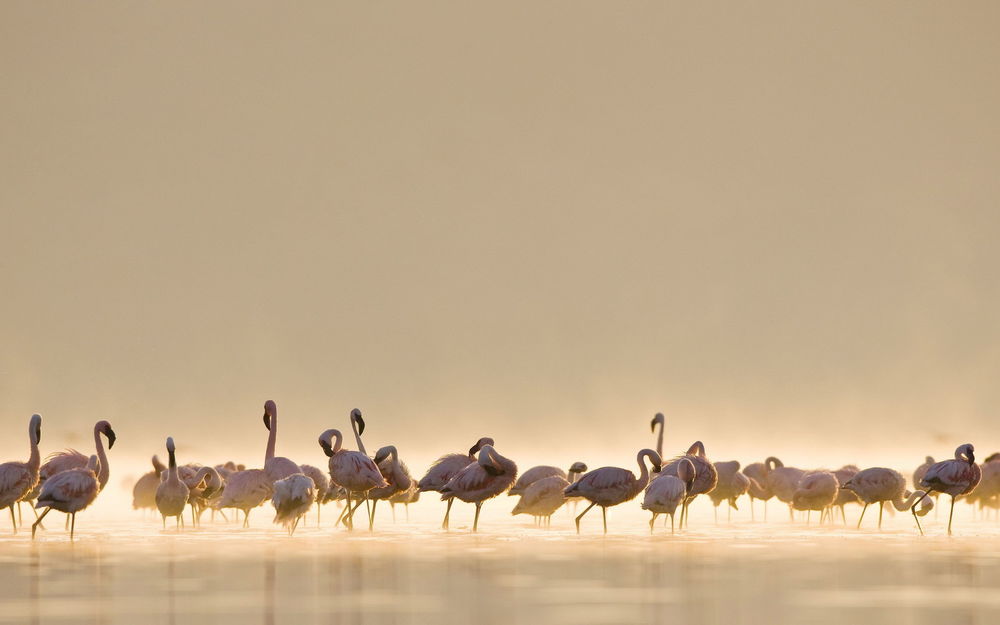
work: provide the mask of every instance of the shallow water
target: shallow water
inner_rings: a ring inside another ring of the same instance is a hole
[[[252,529],[205,521],[201,529],[177,532],[135,513],[126,520],[98,521],[79,515],[75,543],[70,543],[57,518],[33,545],[27,532],[0,538],[5,583],[0,586],[0,623],[186,623],[369,623],[651,623],[677,620],[687,623],[842,623],[846,617],[868,623],[986,623],[1000,617],[1000,525],[963,518],[956,538],[943,536],[943,522],[927,519],[928,537],[918,537],[903,514],[887,520],[885,531],[746,520],[717,526],[702,513],[685,532],[672,536],[660,526],[653,537],[638,510],[610,517],[612,535],[601,537],[599,512],[585,519],[583,536],[575,535],[569,515],[557,515],[550,530],[538,530],[527,521],[494,515],[479,535],[471,535],[463,516],[450,533],[443,533],[432,520],[440,510],[429,503],[418,520],[380,525],[374,534],[333,529],[331,519],[318,528],[312,520],[292,537],[267,524],[265,511],[256,512]]]

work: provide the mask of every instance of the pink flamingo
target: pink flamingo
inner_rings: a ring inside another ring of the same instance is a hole
[[[268,441],[265,456],[264,471],[273,482],[301,472],[300,466],[285,457],[275,457],[275,447],[277,431],[277,409],[274,400],[265,401],[263,420],[266,427],[269,431]]]
[[[805,476],[805,471],[792,467],[786,467],[779,458],[773,457],[766,458],[767,475],[768,487],[780,501],[789,505],[790,520],[794,520],[792,501],[799,482]]]
[[[372,506],[369,530],[373,529],[376,505],[379,500],[389,500],[398,494],[408,492],[413,481],[406,465],[399,460],[397,448],[391,445],[380,448],[376,453],[374,461],[387,485],[381,488],[377,487],[370,490],[368,494],[372,502]]]
[[[833,472],[838,481],[838,493],[832,506],[840,508],[843,521],[846,526],[846,517],[845,506],[849,503],[860,503],[860,500],[854,492],[848,489],[842,488],[847,481],[859,472],[858,466],[853,465],[846,465]]]
[[[956,448],[954,459],[936,463],[929,467],[920,483],[929,493],[934,492],[944,493],[951,496],[951,505],[949,517],[948,534],[952,535],[952,523],[955,499],[960,496],[970,494],[979,483],[982,477],[981,467],[975,463],[974,448],[972,444],[964,444]]]
[[[476,456],[484,445],[495,446],[494,440],[489,437],[481,437],[470,449],[467,453],[459,453],[447,454],[441,457],[433,463],[424,476],[417,484],[419,492],[440,492],[454,476],[463,469],[476,461]],[[447,530],[449,526],[450,511],[453,503],[453,498],[448,498],[446,512],[441,528]]]
[[[688,459],[695,467],[696,473],[694,481],[682,505],[680,526],[687,527],[687,511],[691,501],[700,494],[710,493],[716,486],[718,481],[718,473],[716,468],[707,457],[704,445],[701,441],[695,441],[683,455],[674,459],[662,467],[662,471],[657,479],[670,475],[678,476],[677,471],[682,459]]]
[[[834,474],[828,471],[815,471],[807,474],[800,480],[792,497],[792,505],[794,509],[810,511],[816,510],[820,511],[820,525],[837,497],[839,486],[837,478]]]
[[[132,507],[137,510],[142,509],[149,509],[156,510],[155,496],[156,490],[161,481],[160,476],[166,468],[155,454],[151,459],[153,470],[142,475],[136,482],[133,488],[133,500]]]
[[[315,466],[303,464],[300,466],[302,474],[310,478],[313,482],[316,496],[317,524],[320,524],[320,514],[321,504],[326,500],[327,494],[331,487],[328,474]]]
[[[767,501],[774,496],[773,492],[769,489],[767,480],[768,468],[764,463],[758,462],[750,464],[743,468],[742,472],[749,480],[748,488],[747,492],[750,498],[752,520],[755,520],[754,505],[754,500],[758,499],[764,502],[764,519],[766,522],[767,512]]]
[[[604,525],[604,533],[607,535],[606,509],[633,499],[646,487],[650,479],[650,473],[645,463],[647,458],[654,472],[660,472],[662,464],[659,454],[650,449],[643,449],[638,452],[636,459],[640,469],[640,474],[638,478],[632,471],[617,467],[602,467],[588,472],[575,482],[566,488],[564,492],[566,496],[581,496],[592,503],[575,519],[577,532],[580,533],[580,522],[584,515],[596,505],[601,506]]]
[[[40,469],[39,488],[43,485],[46,480],[59,473],[76,468],[85,468],[88,463],[88,457],[77,451],[72,449],[51,454],[42,465]],[[102,434],[107,438],[109,451],[113,447],[116,441],[116,435],[109,422],[104,419],[94,424],[93,433],[97,457],[99,461],[99,468],[98,477],[100,490],[104,488],[110,478],[110,467],[101,437]]]
[[[665,421],[665,416],[661,413],[657,412],[650,423],[651,428],[651,432],[657,432],[657,426],[659,426],[657,437],[656,449],[655,450],[660,457],[663,458],[663,445]]]
[[[293,474],[274,483],[274,494],[272,498],[272,503],[276,512],[274,522],[283,524],[288,529],[289,535],[293,535],[301,518],[306,515],[316,499],[315,485],[311,478],[301,473]]]
[[[12,521],[13,533],[17,533],[17,523],[15,516],[14,505],[20,501],[33,490],[39,479],[40,455],[38,446],[40,441],[41,429],[41,416],[35,413],[29,420],[28,428],[30,448],[29,460],[25,462],[7,462],[0,465],[0,509],[9,507]]]
[[[364,430],[365,424],[360,411],[354,408],[350,417],[357,444],[362,451],[350,451],[342,448],[343,437],[340,431],[335,429],[326,430],[319,438],[319,443],[329,459],[328,464],[332,481],[346,490],[347,502],[342,518],[344,523],[349,529],[353,529],[353,515],[362,502],[368,502],[368,492],[372,489],[388,486],[375,463],[366,454],[360,437]],[[352,498],[357,502],[351,507]]]
[[[189,488],[180,478],[175,455],[175,444],[171,436],[165,440],[168,454],[168,469],[156,491],[155,498],[156,505],[162,517],[164,530],[167,516],[174,516],[178,531],[183,524],[183,511],[189,500]]]
[[[919,531],[923,534],[918,516],[924,516],[933,506],[933,500],[925,499],[926,493],[922,491],[911,493],[905,490],[906,484],[905,478],[897,471],[879,466],[859,471],[841,487],[855,492],[864,505],[857,527],[860,529],[864,514],[868,506],[874,503],[879,503],[879,529],[881,529],[884,502],[891,502],[897,511],[911,511]]]
[[[674,515],[678,506],[686,499],[696,477],[696,470],[694,464],[687,458],[682,458],[678,464],[677,475],[663,476],[650,481],[646,488],[642,508],[651,512],[652,517],[649,523],[650,527],[650,533],[653,533],[655,521],[659,514],[669,514],[671,521],[671,534],[674,534]]]
[[[714,506],[716,522],[718,522],[718,506],[724,501],[728,502],[728,518],[731,523],[731,511],[738,508],[736,502],[739,497],[747,493],[751,481],[744,474],[740,473],[740,462],[735,461],[717,462],[713,463],[718,475],[717,485],[708,495]]]
[[[70,540],[74,539],[76,513],[88,507],[96,498],[101,489],[97,473],[100,469],[100,461],[96,455],[91,455],[85,468],[74,468],[56,474],[47,480],[38,496],[36,508],[46,508],[32,526],[32,539],[34,539],[38,527],[46,515],[54,509],[70,515]]]
[[[523,490],[517,503],[511,513],[512,515],[525,514],[531,515],[535,518],[536,526],[540,526],[544,523],[546,527],[550,526],[552,514],[568,500],[564,494],[564,489],[570,485],[570,481],[558,475],[551,475],[534,481]]]
[[[468,465],[460,471],[441,489],[442,499],[455,497],[467,503],[474,503],[476,507],[473,532],[478,532],[478,521],[482,505],[487,500],[493,498],[509,489],[517,479],[517,466],[513,461],[499,454],[492,445],[484,445],[479,451],[477,462]]]

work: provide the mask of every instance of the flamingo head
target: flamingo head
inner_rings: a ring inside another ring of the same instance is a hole
[[[175,445],[174,441],[172,437],[168,437],[166,440],[166,447],[167,451],[172,453],[175,452]]]
[[[700,441],[695,441],[689,448],[686,453],[686,455],[696,455],[705,458],[706,454],[704,444]]]
[[[342,438],[342,434],[337,429],[330,429],[323,432],[318,439],[319,444],[327,457],[332,457],[340,448]],[[337,440],[336,447],[332,442],[334,436]]]
[[[1000,452],[996,452],[984,458],[984,464],[987,463],[996,462],[994,461],[1000,460]]]
[[[766,459],[764,465],[767,472],[773,471],[775,469],[785,467],[782,461],[776,457],[771,456]]]
[[[109,422],[105,420],[101,420],[95,426],[95,430],[104,434],[108,441],[108,449],[112,449],[116,441],[116,435]]]
[[[658,423],[662,428],[665,422],[665,418],[663,413],[656,413],[656,414],[651,421],[651,432],[655,432]]]
[[[379,449],[376,453],[374,458],[374,462],[377,466],[379,464],[391,455],[397,453],[396,447],[389,445],[391,446],[385,446]]]
[[[365,423],[362,416],[360,409],[355,408],[350,412],[350,417],[352,424],[357,424],[358,433],[359,435],[363,434],[365,427]]]
[[[483,437],[478,440],[475,445],[472,446],[469,451],[469,456],[474,457],[483,447],[488,446],[494,446],[495,442],[493,438],[489,437]]]
[[[264,410],[263,421],[266,428],[270,431],[271,427],[271,421],[276,415],[276,403],[272,400],[267,400],[264,405]]]
[[[504,474],[504,469],[494,458],[495,451],[493,445],[487,444],[482,446],[479,451],[478,462],[481,467],[491,476],[499,476]]]
[[[588,468],[586,464],[578,461],[573,463],[569,469],[568,473],[573,474],[581,474],[587,472]]]
[[[958,460],[963,460],[971,465],[975,463],[974,447],[971,443],[967,443],[958,447],[955,452],[955,458]]]
[[[687,458],[681,458],[677,467],[677,476],[685,485],[686,491],[690,491],[697,474],[694,464]]]
[[[41,416],[37,414],[33,414],[29,423],[29,434],[36,445],[40,442],[41,434]]]

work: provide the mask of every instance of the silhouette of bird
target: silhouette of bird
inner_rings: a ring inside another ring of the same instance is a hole
[[[873,503],[879,503],[879,529],[881,529],[884,502],[891,502],[897,511],[911,511],[918,529],[922,533],[918,517],[926,514],[933,506],[932,500],[926,499],[924,491],[909,492],[905,490],[906,484],[905,478],[898,471],[881,467],[875,467],[860,471],[846,482],[841,488],[848,489],[856,493],[864,506],[858,522],[858,528],[860,528],[866,508]],[[915,503],[922,503],[919,510]]]
[[[687,458],[695,467],[696,473],[694,481],[682,505],[680,525],[684,528],[687,524],[687,510],[690,503],[697,495],[710,493],[716,487],[718,479],[718,474],[715,467],[706,455],[704,444],[700,441],[695,441],[683,455],[678,457],[663,466],[661,473],[656,479],[660,479],[664,476],[670,475],[677,476],[677,470],[682,459]]]
[[[751,481],[743,474],[739,472],[740,462],[735,461],[717,462],[713,463],[717,473],[717,483],[715,487],[708,495],[713,503],[717,522],[718,518],[717,511],[720,504],[725,500],[729,503],[729,518],[731,522],[731,510],[738,509],[736,502],[739,497],[747,493]]]
[[[418,483],[419,492],[440,492],[454,476],[467,466],[476,462],[477,454],[484,445],[495,446],[494,440],[489,437],[482,437],[471,447],[467,454],[455,453],[442,456],[432,464],[425,475]],[[447,508],[441,528],[447,530],[449,526],[450,511],[453,503],[453,498],[448,497],[447,502]]]
[[[70,515],[70,541],[74,539],[76,513],[88,507],[96,498],[100,490],[97,474],[100,470],[100,462],[98,456],[92,455],[88,460],[86,467],[70,469],[56,474],[47,480],[38,496],[36,508],[46,508],[32,526],[32,539],[34,539],[38,527],[49,512],[54,509]]]
[[[930,492],[944,493],[951,496],[951,504],[949,516],[948,535],[952,535],[952,524],[955,499],[960,496],[968,494],[974,490],[982,478],[982,470],[975,462],[974,448],[972,444],[966,443],[956,448],[954,459],[935,463],[929,467],[920,483],[921,487]]]
[[[508,490],[517,479],[517,466],[513,461],[499,454],[492,445],[482,445],[476,462],[468,465],[456,474],[441,490],[442,498],[457,498],[467,503],[474,503],[476,507],[475,517],[472,532],[478,532],[478,521],[482,505],[486,501]]]
[[[377,487],[369,491],[369,497],[372,501],[372,509],[369,530],[373,528],[376,507],[379,500],[388,500],[397,494],[408,492],[413,481],[406,465],[399,460],[397,448],[391,445],[380,448],[376,453],[374,461],[384,479],[388,484],[384,487]]]
[[[160,477],[162,473],[166,468],[155,454],[151,459],[153,470],[140,476],[133,487],[133,500],[132,505],[133,509],[149,509],[156,510],[155,496],[156,490],[161,481]]]
[[[155,498],[156,505],[162,517],[164,529],[167,516],[175,517],[178,531],[183,524],[183,511],[188,502],[189,494],[189,487],[180,479],[175,454],[175,444],[173,438],[169,436],[166,440],[166,447],[168,454],[168,469],[156,491]]]
[[[820,519],[821,524],[837,496],[839,485],[837,478],[831,471],[814,471],[806,474],[799,482],[793,495],[792,502],[793,509],[810,511],[816,510],[821,512]]]
[[[290,536],[293,535],[301,518],[306,515],[316,499],[315,485],[311,478],[301,473],[297,473],[275,482],[272,503],[276,512],[274,522],[283,524],[288,530]]]
[[[671,522],[671,534],[674,534],[674,515],[677,508],[687,497],[696,476],[696,470],[694,464],[687,458],[681,458],[677,468],[677,476],[663,476],[657,479],[651,480],[646,488],[642,508],[653,513],[649,523],[652,534],[655,522],[659,514],[666,514],[670,516]]]
[[[522,490],[520,498],[511,513],[512,515],[525,514],[532,515],[536,521],[536,525],[540,525],[544,521],[547,527],[551,525],[551,515],[567,501],[564,491],[570,484],[567,479],[559,475],[551,475],[534,481]]]
[[[275,449],[278,421],[276,404],[272,399],[265,402],[263,419],[265,426],[269,431],[268,441],[265,456],[264,471],[273,482],[301,472],[300,466],[287,458],[275,456]]]
[[[786,467],[779,458],[773,457],[766,458],[768,488],[778,499],[789,506],[790,519],[794,520],[792,501],[799,482],[805,476],[805,471],[792,467]]]
[[[638,478],[632,471],[617,467],[603,467],[587,472],[578,480],[566,488],[564,492],[567,496],[581,496],[592,503],[575,519],[577,532],[579,535],[581,518],[596,505],[601,506],[605,535],[607,532],[606,509],[633,499],[648,485],[650,474],[645,462],[648,458],[654,472],[661,471],[661,458],[655,451],[650,449],[643,449],[638,452],[636,459],[640,469]]]
[[[360,436],[364,432],[365,423],[359,409],[355,409],[351,411],[350,420],[360,451],[350,451],[342,448],[343,437],[339,430],[333,429],[327,430],[319,437],[319,444],[329,458],[328,465],[332,481],[345,489],[347,493],[347,504],[342,517],[344,525],[353,530],[353,515],[362,502],[368,502],[368,493],[371,489],[388,486],[375,463],[364,452]],[[352,499],[356,502],[352,508]]]
[[[14,506],[33,490],[39,479],[40,459],[39,445],[41,433],[41,416],[35,413],[29,420],[28,428],[30,451],[28,461],[24,462],[13,461],[0,464],[0,509],[9,507],[11,516],[13,533],[17,533],[17,521],[15,514]]]

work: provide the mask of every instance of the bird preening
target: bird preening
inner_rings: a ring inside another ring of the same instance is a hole
[[[158,511],[165,531],[168,517],[174,517],[174,533],[186,528],[185,513],[190,512],[191,529],[198,528],[206,510],[227,520],[225,509],[242,512],[242,526],[249,527],[250,511],[269,502],[274,508],[273,521],[293,535],[315,506],[318,527],[321,507],[332,501],[343,505],[336,524],[353,531],[358,512],[364,505],[369,532],[373,532],[379,501],[394,505],[415,503],[423,492],[436,492],[446,504],[441,530],[448,533],[453,504],[458,501],[475,505],[471,532],[478,532],[483,505],[504,493],[518,498],[511,515],[530,515],[539,529],[551,527],[553,515],[563,506],[586,501],[587,507],[575,517],[575,533],[583,533],[581,523],[592,507],[601,507],[603,533],[608,534],[608,509],[630,502],[642,493],[641,508],[653,514],[647,523],[652,534],[660,514],[669,517],[671,534],[689,527],[689,506],[701,494],[713,502],[718,524],[718,506],[725,504],[730,521],[741,497],[749,497],[750,522],[757,522],[754,502],[762,502],[765,522],[768,500],[775,498],[787,505],[792,523],[799,513],[810,523],[816,511],[819,524],[847,523],[846,505],[862,506],[855,528],[861,529],[869,505],[878,504],[878,530],[882,529],[884,508],[910,513],[919,534],[925,533],[920,520],[930,512],[940,494],[951,496],[947,532],[953,533],[955,502],[963,498],[983,509],[1000,510],[1000,452],[977,464],[973,444],[958,445],[953,459],[937,462],[929,455],[913,472],[910,485],[900,471],[884,467],[859,468],[851,463],[835,470],[791,467],[775,456],[743,465],[739,460],[709,461],[705,443],[696,440],[675,457],[664,457],[665,416],[658,412],[650,422],[656,449],[640,448],[634,459],[639,472],[611,465],[590,470],[583,461],[574,461],[566,471],[555,464],[534,466],[520,473],[517,465],[490,436],[480,436],[466,452],[448,453],[435,460],[419,480],[411,474],[395,441],[382,445],[369,457],[362,439],[367,425],[360,409],[352,409],[347,417],[356,450],[346,449],[343,432],[332,427],[319,434],[316,459],[326,458],[325,469],[277,455],[278,407],[272,399],[264,402],[263,423],[267,432],[264,457],[259,469],[228,461],[218,464],[178,463],[178,456],[189,457],[172,436],[166,438],[166,466],[153,454],[151,471],[137,478],[132,491],[132,508]],[[53,510],[65,513],[70,539],[75,536],[76,514],[89,508],[107,484],[110,476],[109,452],[118,438],[109,421],[100,420],[93,426],[94,453],[88,456],[74,450],[57,451],[41,462],[41,415],[33,414],[28,421],[28,460],[0,463],[0,508],[8,508],[14,533],[21,524],[20,505],[24,501],[40,511],[32,525],[32,539],[43,528],[42,521]]]

